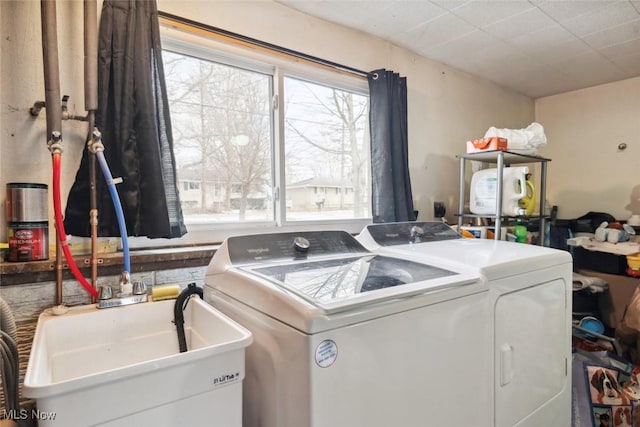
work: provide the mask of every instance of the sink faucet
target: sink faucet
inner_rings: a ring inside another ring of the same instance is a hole
[[[424,235],[424,230],[422,227],[418,226],[413,226],[410,230],[410,236],[409,243],[420,243],[421,239]]]
[[[131,282],[129,272],[123,271],[121,275],[119,286],[119,291],[114,296],[112,287],[108,285],[104,285],[100,287],[99,298],[97,305],[98,308],[105,308],[116,307],[146,302],[148,301],[148,296],[146,286],[144,282]]]

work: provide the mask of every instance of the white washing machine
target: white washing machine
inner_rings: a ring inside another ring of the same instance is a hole
[[[470,268],[470,273],[478,275],[488,285],[487,302],[491,307],[488,319],[492,333],[487,344],[491,349],[492,366],[491,405],[496,426],[541,426],[568,427],[571,423],[571,342],[572,258],[568,252],[543,247],[511,242],[462,238],[447,225],[441,222],[407,222],[368,225],[357,238],[364,246],[378,254],[401,256],[406,259],[453,269],[463,266]]]
[[[232,237],[225,240],[212,259],[205,277],[204,299],[252,332],[254,341],[246,350],[246,375],[243,384],[243,404],[244,426],[277,427],[340,427],[493,426],[492,373],[493,350],[490,345],[493,307],[489,303],[487,282],[465,266],[443,267],[423,262],[409,261],[397,256],[370,253],[347,232],[324,231],[268,234]]]

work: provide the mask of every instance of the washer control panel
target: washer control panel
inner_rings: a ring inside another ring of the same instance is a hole
[[[226,240],[230,259],[232,264],[244,264],[257,261],[306,259],[318,256],[364,253],[368,252],[355,238],[345,231],[315,231],[311,232],[293,232],[253,235],[231,237]]]

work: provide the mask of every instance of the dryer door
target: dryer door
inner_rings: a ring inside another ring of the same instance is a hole
[[[563,280],[558,279],[503,295],[497,299],[495,317],[496,339],[495,360],[496,426],[514,426],[560,394],[567,385],[567,349],[569,345],[567,335],[567,323],[570,319],[565,295],[567,283]]]

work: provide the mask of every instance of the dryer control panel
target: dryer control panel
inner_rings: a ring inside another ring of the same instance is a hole
[[[415,243],[421,243],[455,239],[462,238],[459,234],[443,222],[421,222],[418,221],[414,222],[404,222],[373,224],[366,227],[365,230],[378,245],[383,246],[390,246],[405,245]]]

